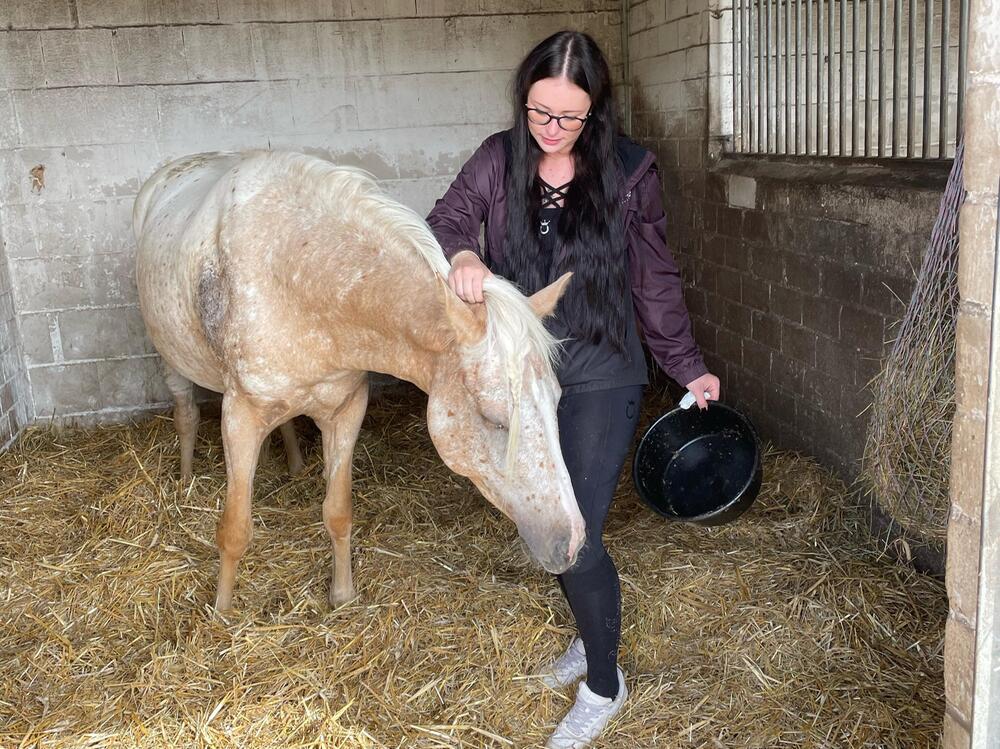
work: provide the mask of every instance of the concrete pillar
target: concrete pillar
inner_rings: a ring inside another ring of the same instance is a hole
[[[943,742],[945,749],[977,749],[995,745],[1000,729],[1000,618],[996,614],[1000,598],[1000,381],[997,364],[1000,353],[1000,294],[994,291],[1000,280],[994,273],[997,244],[998,181],[1000,177],[1000,0],[971,0],[965,121],[965,187],[968,195],[961,212],[959,281],[961,301],[957,342],[957,407],[953,446],[947,580],[951,608],[946,630],[945,669],[946,705]]]

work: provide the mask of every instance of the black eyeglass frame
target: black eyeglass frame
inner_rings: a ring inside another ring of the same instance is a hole
[[[583,128],[590,115],[590,111],[583,117],[564,115],[557,116],[545,111],[531,106],[525,105],[525,109],[529,112],[534,112],[539,114],[548,118],[543,122],[532,122],[532,123],[543,127],[549,124],[554,119],[561,130],[569,132],[576,132]],[[574,130],[563,126],[563,120],[568,120],[575,121],[580,123],[579,127]]]

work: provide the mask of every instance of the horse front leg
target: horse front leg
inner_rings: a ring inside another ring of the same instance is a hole
[[[231,607],[237,567],[252,538],[251,503],[254,476],[262,443],[274,425],[265,423],[257,409],[241,396],[228,393],[223,397],[222,414],[222,433],[227,471],[227,490],[225,508],[217,528],[216,541],[221,556],[215,609],[221,612],[228,611]]]
[[[333,419],[317,420],[322,433],[324,457],[324,469],[327,481],[327,488],[323,506],[324,523],[332,542],[334,555],[329,596],[330,604],[336,607],[354,598],[356,594],[353,582],[351,562],[352,501],[351,491],[353,451],[367,406],[368,396],[367,376],[359,387],[350,395]]]

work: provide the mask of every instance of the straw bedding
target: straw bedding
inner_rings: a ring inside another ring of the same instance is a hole
[[[359,599],[334,611],[326,603],[331,548],[320,520],[319,444],[308,443],[306,475],[290,480],[277,457],[261,466],[254,496],[255,539],[239,570],[233,614],[220,616],[211,610],[217,565],[213,531],[224,496],[224,469],[217,422],[203,422],[191,487],[177,486],[178,450],[169,418],[83,432],[28,431],[0,460],[0,747],[524,747],[541,745],[573,694],[534,690],[525,675],[566,647],[570,631],[568,613],[552,580],[522,557],[514,527],[441,463],[427,439],[420,394],[398,392],[372,405],[355,454],[355,576]],[[755,507],[733,526],[710,529],[667,524],[639,504],[626,480],[608,522],[607,541],[623,575],[624,612],[622,660],[633,695],[602,747],[935,747],[943,708],[942,647],[946,600],[942,584],[880,558],[862,543],[863,514],[851,508],[846,488],[806,458],[768,450],[763,489]]]

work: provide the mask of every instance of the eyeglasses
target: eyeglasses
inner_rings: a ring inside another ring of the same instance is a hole
[[[554,119],[562,130],[573,132],[580,130],[588,119],[589,113],[584,118],[566,115],[556,116],[542,110],[535,108],[526,106],[528,120],[532,123],[541,126],[547,125]]]

